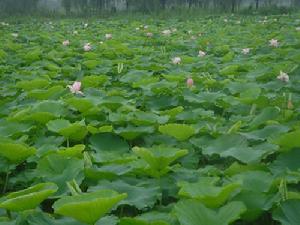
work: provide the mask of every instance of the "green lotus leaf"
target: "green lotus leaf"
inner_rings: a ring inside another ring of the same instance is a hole
[[[90,109],[94,107],[94,104],[89,100],[85,98],[69,98],[71,99],[67,99],[66,102],[67,103],[71,106],[77,110],[82,113],[88,112]]]
[[[178,193],[180,196],[199,200],[201,202],[208,207],[213,207],[214,208],[219,207],[225,203],[235,191],[237,191],[241,185],[238,183],[231,183],[220,187],[216,185],[216,180],[213,178],[200,178],[198,182],[195,183],[181,182],[178,183],[180,189]]]
[[[108,81],[108,77],[104,75],[96,76],[97,75],[93,75],[89,76],[85,76],[82,80],[82,83],[83,87],[98,87],[102,85]]]
[[[279,207],[273,214],[273,218],[278,221],[280,221],[282,225],[298,225],[300,222],[300,213],[299,215],[300,209],[300,200],[289,200],[282,202]]]
[[[83,152],[85,148],[85,145],[75,145],[75,146],[59,150],[58,152],[57,150],[57,153],[63,156],[68,157],[75,157],[82,158],[83,156]]]
[[[246,211],[245,205],[241,202],[230,202],[224,206],[217,210],[213,210],[206,207],[198,200],[182,200],[176,204],[174,208],[174,212],[178,219],[181,225],[197,225],[201,224],[210,225],[226,225],[230,224],[240,218],[240,215]]]
[[[47,126],[49,130],[60,134],[66,138],[70,138],[72,140],[77,140],[77,141],[81,140],[86,136],[88,132],[86,127],[84,121],[76,122],[71,124],[68,120],[61,119],[57,119],[57,120],[48,121]]]
[[[42,89],[36,89],[29,92],[28,93],[28,97],[31,98],[38,100],[42,100],[55,99],[59,98],[62,94],[65,89],[65,88],[59,85],[55,85],[57,86],[53,86],[46,90]]]
[[[103,133],[101,134],[96,134],[90,137],[90,144],[91,148],[97,151],[97,152],[108,151],[126,152],[129,150],[129,146],[127,142],[122,139],[118,136],[108,133]]]
[[[168,225],[170,224],[166,222],[161,220],[159,221],[148,221],[144,219],[134,218],[122,218],[119,224],[120,225]]]
[[[155,204],[161,197],[160,187],[152,184],[148,184],[145,182],[141,182],[137,183],[137,182],[128,183],[121,180],[116,180],[111,182],[104,180],[100,180],[97,185],[89,188],[89,191],[94,191],[102,189],[107,189],[116,191],[120,193],[127,193],[128,197],[120,202],[120,204],[125,204],[133,206],[141,210],[146,208],[153,207]]]
[[[6,158],[10,161],[14,163],[19,163],[25,160],[36,153],[36,149],[34,147],[30,147],[25,144],[18,143],[12,142],[8,142],[2,141],[0,144],[0,156],[2,156]]]
[[[56,194],[58,196],[62,195],[68,191],[67,182],[75,179],[77,183],[81,183],[84,177],[83,172],[84,167],[84,163],[83,159],[79,159],[74,157],[67,157],[63,155],[57,153],[53,153],[43,157],[43,158],[38,161],[36,172],[37,176],[41,177],[44,181],[50,181],[57,184],[58,188],[59,188]]]
[[[122,128],[118,128],[114,130],[115,133],[123,137],[124,139],[129,140],[133,140],[140,136],[147,134],[153,133],[154,132],[154,128],[152,127],[139,127],[127,126],[129,127]]]
[[[282,147],[281,149],[282,151],[285,150],[287,151],[292,149],[295,148],[299,148],[300,146],[300,140],[299,136],[300,134],[300,130],[296,130],[291,132],[283,134],[275,140],[274,141],[274,142]]]
[[[160,177],[160,176],[165,174],[169,171],[169,167],[171,163],[180,158],[188,154],[188,150],[184,149],[180,149],[171,147],[161,146],[155,146],[151,148],[147,148],[135,147],[132,149],[134,153],[146,161],[150,169],[150,174],[155,177]]]
[[[49,81],[44,79],[32,79],[34,80],[24,81],[19,81],[16,85],[16,87],[24,89],[26,91],[34,90],[37,89],[41,89],[47,87],[49,85]]]
[[[41,183],[39,184],[38,184],[23,190],[11,193],[4,197],[4,202],[3,200],[0,204],[0,208],[4,208],[13,211],[22,211],[36,208],[39,204],[57,191],[58,187],[53,183]]]
[[[112,207],[120,201],[126,198],[128,194],[120,194],[114,191],[108,190],[100,190],[95,192],[89,193],[85,193],[75,196],[67,196],[63,197],[54,203],[53,207],[56,213],[61,215],[68,216],[74,218],[79,221],[90,225],[94,225],[98,220],[111,210]]]
[[[167,125],[163,125],[159,126],[159,131],[162,133],[173,137],[180,141],[182,141],[186,140],[192,136],[196,133],[195,129],[191,126],[184,124],[165,124]]]

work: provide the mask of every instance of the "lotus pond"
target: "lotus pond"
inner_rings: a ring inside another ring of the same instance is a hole
[[[258,16],[215,16],[190,20],[128,19],[70,19],[58,20],[10,19],[0,23],[0,217],[1,225],[195,225],[300,225],[300,217],[300,18],[298,14],[262,17]]]

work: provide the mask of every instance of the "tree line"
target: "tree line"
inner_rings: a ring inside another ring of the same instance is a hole
[[[60,0],[64,10],[67,15],[74,13],[97,14],[106,11],[116,12],[122,3],[122,10],[146,12],[150,12],[184,7],[189,9],[193,8],[218,10],[224,12],[237,12],[244,1],[250,2],[250,9],[257,10],[264,5],[275,6],[278,0]],[[37,6],[40,0],[0,0],[0,11],[11,14],[16,13],[31,13],[37,10]],[[300,0],[291,0],[292,2],[291,7],[300,6]]]

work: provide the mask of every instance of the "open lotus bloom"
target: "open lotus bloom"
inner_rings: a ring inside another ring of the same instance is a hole
[[[206,56],[206,52],[200,50],[198,54],[198,57],[202,57]]]
[[[168,36],[172,33],[171,30],[165,30],[161,32],[163,33],[162,34],[166,36]]]
[[[88,26],[87,22],[86,24],[85,22],[84,27],[87,28]]]
[[[86,43],[84,46],[84,51],[89,51],[93,48],[92,47],[90,43]]]
[[[75,94],[79,94],[83,95],[83,93],[84,92],[80,91],[81,87],[81,83],[82,82],[76,81],[71,85],[66,86],[70,89],[71,93]]]
[[[187,85],[190,89],[194,84],[194,82],[192,78],[188,78],[186,82]]]
[[[224,22],[227,23],[228,21],[228,19],[224,19]]]
[[[153,37],[153,33],[149,32],[145,34],[147,35],[145,36],[149,37]]]
[[[63,40],[63,45],[66,46],[67,46],[71,43],[70,42],[69,40],[65,40],[64,42]]]
[[[279,45],[279,44],[278,40],[274,39],[271,39],[269,42],[270,46],[274,47],[278,47]]]
[[[280,70],[280,74],[277,76],[277,80],[278,79],[284,82],[289,82],[289,78],[288,74],[281,71]]]
[[[112,39],[112,34],[105,34],[105,37],[107,40]]]
[[[175,64],[180,64],[181,62],[181,58],[179,57],[175,57],[172,59],[172,63]]]
[[[18,33],[12,33],[11,35],[15,38],[17,38],[18,37]]]
[[[250,48],[244,48],[246,49],[242,49],[242,53],[245,55],[249,54],[250,52]]]
[[[148,25],[144,25],[144,29],[148,29],[150,27]]]

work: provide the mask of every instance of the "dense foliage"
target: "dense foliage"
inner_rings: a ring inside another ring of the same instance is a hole
[[[242,10],[255,11],[260,9],[285,8],[289,8],[291,9],[300,6],[300,0],[289,0],[285,3],[279,0],[113,0],[59,0],[55,1],[47,0],[0,0],[0,13],[13,15],[18,14],[24,14],[41,13],[39,14],[55,13],[50,6],[60,4],[60,8],[56,6],[56,13],[62,14],[62,10],[67,15],[82,15],[86,16],[95,15],[101,15],[105,12],[114,13],[117,11],[123,11],[148,13],[159,12],[166,10],[173,11],[177,9],[195,9],[201,12],[209,11],[220,12],[238,12]],[[39,4],[47,3],[45,7],[39,8]]]
[[[236,16],[203,18],[187,21],[150,19],[146,20],[64,20],[52,21],[30,20],[16,23],[12,20],[0,22],[0,192],[0,225],[41,225],[45,224],[66,225],[100,224],[105,225],[236,225],[265,224],[300,225],[300,193],[300,126],[299,122],[300,84],[300,25],[299,14],[264,17],[240,17]]]

